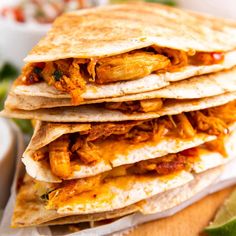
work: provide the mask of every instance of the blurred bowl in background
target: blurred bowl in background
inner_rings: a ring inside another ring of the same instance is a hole
[[[0,41],[0,60],[5,61],[12,63],[19,68],[23,66],[24,63],[23,60],[29,52],[46,33],[49,29],[51,25],[49,24],[40,24],[33,22],[20,23],[10,19],[5,18],[0,15],[0,30],[1,34]],[[19,3],[19,0],[0,0],[0,10],[6,7],[15,6]]]
[[[225,1],[219,0],[177,0],[177,3],[179,7],[188,9],[201,12],[207,13],[220,17],[235,19],[236,19],[236,13],[235,15],[236,9],[236,1],[234,0],[223,0]]]
[[[11,128],[10,124],[6,119],[2,118],[0,118],[0,131],[1,129],[0,136],[0,171],[1,175],[0,182],[0,210],[1,208],[2,210],[5,205],[10,193],[10,189],[12,178],[13,178],[15,162],[15,144],[16,140],[14,136],[13,130]]]
[[[49,29],[51,25],[42,25],[34,23],[19,23],[14,21],[10,21],[0,17],[0,30],[1,34],[0,41],[0,57],[5,61],[11,62],[16,66],[20,68],[24,64],[23,60],[36,43],[44,36]]]

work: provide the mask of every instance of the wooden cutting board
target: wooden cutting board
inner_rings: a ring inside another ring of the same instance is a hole
[[[236,187],[231,187],[226,189],[208,196],[196,203],[188,207],[182,211],[170,217],[164,219],[146,223],[135,228],[129,233],[124,235],[133,236],[178,236],[195,236],[202,235],[200,236],[206,235],[202,231],[214,217],[215,213],[224,201],[234,189]]]

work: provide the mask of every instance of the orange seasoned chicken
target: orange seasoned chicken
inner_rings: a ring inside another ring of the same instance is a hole
[[[130,53],[126,53],[116,56],[104,58],[97,61],[96,68],[96,82],[99,84],[103,84],[111,82],[126,80],[132,80],[136,79],[141,78],[150,74],[155,71],[159,71],[168,67],[171,61],[165,55],[156,54],[152,52],[139,51],[135,51]]]
[[[49,144],[49,159],[52,172],[57,176],[63,178],[67,178],[71,173],[70,157],[69,144],[69,135],[64,135]]]
[[[73,60],[69,60],[65,61],[66,60],[61,60],[53,62],[49,62],[45,63],[45,66],[41,73],[41,74],[46,82],[47,81],[49,85],[52,85],[57,89],[64,92],[70,93],[72,97],[72,102],[75,104],[79,104],[80,100],[81,102],[81,96],[80,98],[81,93],[85,90],[85,84],[86,84],[85,80],[82,76],[80,71],[80,67],[79,63],[83,62],[83,61],[76,59]]]
[[[154,47],[158,54],[164,55],[169,58],[171,63],[169,65],[167,69],[167,71],[174,71],[178,70],[182,67],[186,66],[188,63],[188,57],[187,53],[182,51],[166,48],[164,48]]]
[[[181,137],[186,138],[190,138],[194,136],[196,132],[195,131],[192,125],[189,120],[184,113],[183,113],[176,115],[178,122],[178,131]]]
[[[149,172],[152,172],[157,174],[158,175],[166,175],[185,169],[189,167],[193,161],[193,156],[183,155],[179,153],[177,154],[170,154],[161,158],[145,161],[143,161],[139,162],[128,168],[128,172],[136,174],[145,174]]]
[[[139,101],[135,101],[117,102],[111,102],[105,103],[105,107],[108,109],[115,110],[119,110],[125,112],[152,112],[157,111],[161,109],[163,105],[162,99],[158,98],[154,99],[146,99]]]
[[[83,163],[88,164],[94,164],[100,160],[101,158],[101,154],[100,156],[99,149],[92,143],[88,143],[90,142],[86,143],[79,149],[76,152],[82,161]]]
[[[141,110],[144,112],[152,112],[157,111],[161,109],[163,105],[162,99],[158,98],[154,99],[149,99],[141,100],[140,102]]]
[[[98,187],[102,180],[102,175],[98,175],[96,176],[92,176],[92,177],[74,180],[67,181],[66,184],[61,183],[63,184],[59,188],[53,191],[48,194],[49,200],[47,207],[49,208],[58,207],[67,199],[81,193],[93,190],[94,188]]]
[[[224,105],[216,107],[210,108],[208,110],[208,114],[213,117],[217,117],[223,120],[227,123],[232,122],[236,120],[236,101],[232,101]]]
[[[45,147],[38,149],[40,150],[35,151],[34,156],[34,160],[38,161],[43,159],[47,157],[48,151],[48,146],[45,146]]]
[[[196,123],[197,127],[198,130],[206,132],[211,135],[220,135],[228,133],[228,131],[226,123],[221,119],[220,118],[206,115],[203,112],[197,111],[192,114],[194,114],[193,116]]]

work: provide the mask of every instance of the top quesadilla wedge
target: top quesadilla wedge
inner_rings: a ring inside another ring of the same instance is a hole
[[[69,94],[72,98],[73,103],[78,104],[83,98],[82,94],[86,91],[88,84],[103,85],[123,81],[133,81],[154,74],[172,78],[171,73],[184,71],[189,66],[207,66],[196,73],[213,72],[218,69],[206,67],[224,63],[225,55],[236,48],[236,22],[225,20],[155,4],[129,4],[109,6],[79,11],[65,14],[57,19],[46,37],[41,40],[24,60],[27,62],[17,83],[29,85],[42,81],[46,81],[51,86],[64,93]],[[191,69],[187,69],[179,79],[184,79]]]
[[[80,124],[73,123],[69,124],[38,122],[32,139],[24,154],[22,160],[26,167],[27,173],[38,180],[50,182],[59,182],[64,179],[71,179],[87,177],[106,171],[113,169],[115,167],[155,158],[171,153],[176,153],[186,149],[194,147],[215,139],[230,132],[235,126],[236,116],[234,110],[235,101],[221,106],[193,112],[179,114],[174,116],[166,116],[156,119],[129,122]],[[223,145],[218,145],[219,148]]]
[[[194,99],[214,96],[223,94],[227,92],[236,92],[236,67],[233,69],[211,74],[194,77],[181,81],[172,83],[168,86],[164,88],[144,93],[135,94],[118,97],[113,97],[97,99],[91,99],[82,101],[80,104],[97,104],[101,105],[100,103],[106,102],[105,107],[109,109],[118,110],[131,113],[136,112],[150,112],[159,110],[163,107],[165,99]],[[36,96],[37,92],[30,89],[35,88],[44,92],[45,92],[45,84],[42,83],[30,86],[14,86],[10,92],[5,103],[5,107],[8,109],[34,110],[44,108],[74,106],[70,98],[62,98],[58,97],[56,98],[50,97]]]

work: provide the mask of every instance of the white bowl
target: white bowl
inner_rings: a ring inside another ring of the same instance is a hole
[[[183,8],[190,9],[196,11],[207,13],[220,17],[235,19],[236,19],[236,13],[235,15],[236,9],[236,1],[234,0],[223,0],[225,1],[219,0],[177,0],[178,6],[182,7]]]
[[[15,145],[16,139],[15,139],[13,130],[11,128],[10,124],[6,119],[2,118],[0,118],[0,209],[3,208],[9,196],[12,178],[13,178],[15,161],[15,154],[16,150],[15,149]]]
[[[24,64],[23,61],[27,54],[37,43],[46,33],[50,27],[50,25],[42,25],[34,23],[20,23],[12,21],[8,19],[1,17],[0,20],[0,30],[1,34],[0,41],[0,56],[4,61],[8,61],[14,64],[15,66],[20,67]]]
[[[23,59],[25,58],[28,53],[46,33],[50,27],[50,23],[46,25],[34,23],[18,23],[13,20],[7,19],[3,17],[0,17],[0,56],[1,60],[11,62],[16,66],[20,68],[24,65]],[[12,6],[19,4],[20,0],[1,0],[0,7],[1,8]]]

